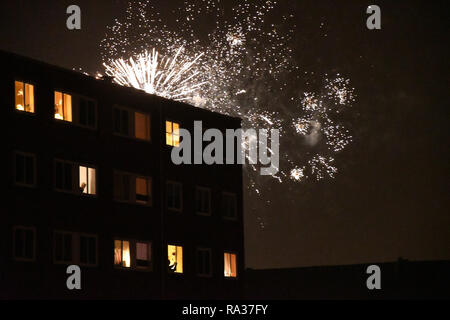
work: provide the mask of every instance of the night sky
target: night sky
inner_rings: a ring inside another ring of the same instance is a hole
[[[395,261],[400,257],[412,260],[433,260],[450,259],[450,218],[448,188],[449,169],[448,86],[448,11],[444,1],[301,1],[280,1],[280,5],[295,14],[298,31],[294,38],[295,57],[306,70],[320,74],[331,71],[340,73],[351,79],[357,97],[352,109],[352,134],[355,140],[344,152],[336,157],[340,164],[340,171],[334,180],[329,179],[318,182],[294,183],[268,183],[263,198],[249,195],[245,203],[246,266],[253,268],[290,267]],[[99,45],[106,32],[106,26],[122,15],[126,7],[126,1],[59,1],[5,0],[0,3],[0,49],[13,52],[67,68],[81,68],[89,72],[102,71]],[[70,32],[66,27],[66,7],[72,4],[80,5],[82,13],[82,30]],[[371,4],[380,5],[382,13],[382,30],[369,31],[366,27],[366,7]],[[180,1],[162,1],[158,6],[164,13]],[[256,217],[264,217],[265,227],[261,228]]]

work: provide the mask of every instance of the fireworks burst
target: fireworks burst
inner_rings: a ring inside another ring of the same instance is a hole
[[[193,67],[202,56],[202,53],[190,60],[186,55],[180,55],[184,47],[180,47],[177,51],[174,57],[160,57],[158,52],[154,48],[150,54],[148,50],[134,58],[132,57],[127,60],[121,59],[113,60],[108,63],[104,63],[106,74],[113,77],[115,82],[121,85],[134,87],[146,91],[147,93],[154,94],[170,99],[181,101],[192,101],[193,97],[198,93],[202,86],[206,83],[198,80],[200,72]]]
[[[295,29],[294,16],[289,13],[274,18],[271,14],[277,5],[276,1],[264,0],[244,0],[228,10],[222,0],[185,1],[184,5],[172,10],[171,14],[177,25],[169,27],[150,1],[129,1],[125,20],[115,20],[101,46],[106,74],[114,77],[117,83],[138,88],[170,99],[179,100],[225,114],[242,118],[244,129],[279,129],[284,142],[293,148],[280,150],[280,170],[274,178],[280,182],[287,180],[302,182],[309,178],[317,179],[334,178],[338,170],[334,156],[337,152],[342,152],[351,141],[352,137],[342,121],[342,115],[355,100],[354,90],[350,86],[350,81],[341,75],[325,76],[322,88],[313,90],[302,88],[299,84],[307,83],[307,75],[299,76],[300,68],[292,58],[293,51],[290,45]],[[247,165],[248,188],[261,194],[260,186],[266,178],[260,177],[254,165]]]

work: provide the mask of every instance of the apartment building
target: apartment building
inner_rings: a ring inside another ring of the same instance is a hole
[[[203,128],[238,129],[241,120],[148,94],[142,91],[113,84],[110,80],[98,79],[6,52],[0,52],[1,82],[0,90],[1,116],[4,121],[1,143],[5,147],[2,186],[4,198],[1,202],[0,247],[0,298],[125,299],[203,299],[238,298],[242,296],[244,267],[242,165],[174,165],[171,159],[172,148],[178,148],[180,141],[179,128],[193,130],[194,121],[202,121]],[[66,272],[68,265],[78,265],[81,270],[81,290],[68,290],[66,283],[69,276]]]

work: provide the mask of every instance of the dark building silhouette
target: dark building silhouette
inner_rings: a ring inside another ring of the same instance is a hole
[[[0,276],[0,298],[157,298],[177,299],[182,298],[241,298],[244,278],[242,165],[174,165],[170,157],[173,146],[179,143],[179,127],[193,132],[194,120],[203,121],[203,128],[233,129],[240,128],[240,119],[230,117],[144,93],[139,90],[118,86],[105,79],[98,79],[5,52],[0,52],[1,82],[1,116],[4,122],[2,141],[5,150],[2,185],[4,199],[1,203]],[[79,265],[81,269],[81,290],[69,290],[65,284],[69,276],[66,272],[68,265]]]

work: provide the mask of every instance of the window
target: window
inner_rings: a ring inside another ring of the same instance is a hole
[[[79,180],[80,192],[85,194],[94,195],[96,194],[96,169],[83,166],[79,166]]]
[[[211,264],[212,266],[211,259],[211,249],[203,248],[197,248],[197,275],[202,276],[206,276],[208,277],[212,275],[212,271]]]
[[[80,259],[79,260],[81,264],[88,265],[97,265],[97,238],[96,236],[88,235],[80,235],[79,238],[80,255]]]
[[[182,187],[181,183],[173,182],[167,182],[167,208],[170,210],[177,211],[181,211],[182,209]]]
[[[149,141],[150,139],[150,120],[149,116],[143,113],[137,112],[135,112],[135,116],[134,127],[135,138]]]
[[[166,144],[170,146],[174,146],[178,147],[180,142],[180,137],[179,128],[180,128],[179,124],[174,122],[168,121],[166,121]]]
[[[73,260],[73,238],[71,233],[65,232],[54,232],[54,261],[57,263],[71,263]]]
[[[77,102],[74,107],[78,106],[79,107],[74,109],[78,109],[78,121],[76,121],[79,125],[91,128],[96,128],[96,105],[95,101],[82,97],[77,97]]]
[[[114,242],[114,265],[117,267],[145,270],[152,270],[152,257],[151,242],[144,241],[128,240],[122,240],[116,239]]]
[[[80,264],[86,266],[97,266],[97,236],[64,231],[54,231],[54,262],[66,264],[73,263]]]
[[[168,245],[168,268],[169,272],[174,273],[183,273],[183,248],[180,246],[172,245]]]
[[[55,162],[55,186],[58,191],[62,191],[80,194],[91,195],[96,195],[97,191],[96,182],[96,169],[91,167],[84,166],[69,162],[65,161],[57,160]]]
[[[114,172],[114,187],[115,199],[119,201],[142,204],[145,205],[152,205],[152,185],[150,177],[145,177],[123,172]]]
[[[35,156],[33,155],[19,152],[15,152],[14,156],[15,160],[15,170],[14,179],[16,185],[27,186],[35,186],[35,180],[36,175],[35,166]]]
[[[222,199],[221,206],[222,216],[227,219],[234,220],[237,218],[236,201],[236,195],[235,194],[227,193],[223,193],[222,195]]]
[[[136,242],[136,267],[139,268],[151,268],[151,243],[147,242]]]
[[[35,111],[34,104],[34,86],[31,84],[19,81],[15,81],[15,109],[21,111],[32,113],[36,112]]]
[[[115,240],[114,243],[114,262],[115,266],[121,266],[119,267],[129,268],[131,267],[130,252],[130,243],[129,241],[119,240]]]
[[[72,96],[69,94],[64,93],[59,91],[55,91],[54,94],[54,102],[55,106],[54,117],[56,119],[72,122]]]
[[[141,140],[150,141],[150,116],[144,113],[115,107],[114,110],[114,132],[117,134],[134,138]]]
[[[237,277],[237,269],[236,258],[236,254],[227,252],[225,252],[224,255],[224,276],[233,278]]]
[[[210,215],[211,210],[210,209],[210,189],[201,187],[197,187],[196,190],[196,210],[197,214],[204,215]]]
[[[74,94],[70,94],[59,91],[55,91],[55,113],[54,115],[55,119],[62,120],[74,123],[81,126],[91,128],[96,128],[96,113],[97,108],[96,103],[93,99],[88,98],[78,95]]]
[[[17,226],[19,227],[14,227],[13,232],[14,239],[13,246],[14,244],[13,252],[15,260],[24,261],[35,261],[35,229],[30,227],[21,227]]]

